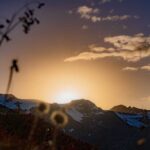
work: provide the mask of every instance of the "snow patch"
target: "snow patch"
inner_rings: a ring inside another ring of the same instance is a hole
[[[22,110],[27,110],[31,109],[31,108],[36,106],[37,105],[33,102],[27,100],[23,100],[11,99],[8,101],[6,101],[6,97],[4,96],[0,96],[0,105],[2,105],[11,109],[16,109],[17,107],[17,102]]]
[[[116,115],[125,122],[129,125],[137,128],[140,128],[144,126],[145,128],[146,125],[141,121],[139,120],[144,117],[140,114],[132,115],[133,114],[129,115],[131,114],[126,114],[118,113],[117,111]]]
[[[72,117],[75,121],[80,122],[82,121],[83,115],[83,114],[78,111],[74,108],[69,109],[67,110],[67,114]]]

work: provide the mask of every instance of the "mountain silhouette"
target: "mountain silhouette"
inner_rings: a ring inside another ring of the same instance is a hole
[[[86,149],[115,150],[120,150],[124,149],[131,150],[138,150],[136,149],[149,150],[150,148],[150,110],[143,110],[138,108],[132,107],[127,107],[123,105],[119,105],[114,107],[110,110],[104,110],[96,106],[95,104],[88,100],[81,99],[79,100],[74,100],[67,104],[56,104],[58,103],[51,104],[47,104],[50,106],[50,110],[47,115],[48,115],[55,111],[61,110],[67,114],[68,118],[68,123],[64,129],[60,130],[61,138],[59,146],[64,145],[63,143],[66,138],[68,138],[68,144],[72,143],[75,150],[82,149]],[[4,118],[0,120],[7,127],[4,116],[6,111],[9,112],[7,117],[10,118],[9,123],[9,131],[13,130],[12,128],[16,129],[18,127],[14,126],[18,122],[16,118],[12,120],[12,116],[9,114],[15,113],[17,118],[21,115],[26,116],[21,122],[25,122],[26,125],[31,122],[33,116],[36,108],[39,101],[34,100],[21,100],[12,95],[9,95],[10,100],[6,103],[4,99],[5,95],[0,95],[0,110],[4,112],[0,113]],[[47,124],[49,117],[46,117],[41,120],[41,124]],[[19,115],[17,109],[16,102],[20,102],[20,106]],[[50,124],[47,125],[52,128],[54,127]],[[27,135],[26,131],[22,136]],[[26,128],[24,126],[20,129]],[[60,149],[64,149],[61,146]],[[66,150],[69,147],[65,147]],[[40,123],[39,127],[42,126]],[[26,119],[30,121],[25,121]],[[78,143],[77,145],[74,143]]]

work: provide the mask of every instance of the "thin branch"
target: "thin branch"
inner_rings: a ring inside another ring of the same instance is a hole
[[[20,20],[21,16],[20,14],[24,12],[26,14],[28,14],[27,11],[30,11],[30,14],[31,12],[30,8],[29,10],[29,6],[31,6],[33,4],[39,4],[37,8],[41,9],[39,8],[45,4],[43,3],[42,2],[37,0],[33,0],[33,1],[27,3],[17,10],[12,16],[10,20],[8,19],[6,19],[6,21],[8,24],[8,26],[6,27],[4,32],[0,31],[1,38],[0,39],[0,47],[4,41],[4,40],[9,41],[10,39],[8,35],[12,31],[21,23],[25,24],[26,22],[26,26],[23,27],[25,28],[24,31],[25,33],[29,33],[28,32],[30,28],[30,26],[34,24],[34,20],[38,25],[39,22],[37,18],[33,18],[32,13],[31,17],[32,15],[32,18],[30,18],[33,22],[33,24],[29,24],[28,21],[29,17],[28,19],[28,16],[24,16],[24,19],[26,20]],[[16,23],[15,21],[16,19]]]

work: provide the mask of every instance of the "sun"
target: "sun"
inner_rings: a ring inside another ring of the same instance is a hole
[[[67,91],[62,91],[59,93],[57,95],[55,99],[55,102],[60,103],[58,104],[68,103],[73,100],[78,99],[80,99],[80,94],[78,92],[70,90],[65,90]]]

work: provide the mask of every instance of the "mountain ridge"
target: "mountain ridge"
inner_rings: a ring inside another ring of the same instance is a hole
[[[135,107],[128,106],[128,107],[124,105],[120,104],[121,105],[117,105],[111,108],[110,110],[116,112],[129,113],[137,114],[138,113],[145,113],[145,111],[146,111],[150,112],[150,110],[146,109],[143,109]]]
[[[108,111],[118,112],[127,113],[143,113],[145,111],[150,111],[150,110],[146,109],[144,109],[136,107],[127,106],[122,104],[114,106],[113,107],[107,110]],[[62,104],[56,103],[58,102],[52,103],[48,103],[53,105],[54,104],[61,106],[61,105],[63,106],[64,105],[68,106],[69,104],[69,106],[82,105],[82,104],[86,105],[85,107],[91,106],[92,107],[98,108],[102,110],[104,110],[98,106],[91,101],[86,99],[75,99],[77,100],[73,100],[68,103]],[[27,102],[31,102],[36,103],[42,102],[42,100],[30,99],[22,99],[18,98],[12,94],[0,94],[0,102],[3,99],[8,100],[8,102],[12,100],[12,101],[14,100],[23,102],[23,101]]]
[[[104,110],[96,106],[95,104],[88,100],[81,99],[79,100],[75,100],[67,104],[61,104],[53,103],[55,104],[50,104],[50,110],[53,111],[62,110],[67,114],[69,122],[63,130],[65,134],[70,136],[81,141],[88,143],[97,147],[101,150],[122,150],[122,145],[124,145],[124,148],[130,150],[136,150],[137,145],[137,141],[144,137],[146,141],[148,141],[143,144],[145,148],[142,149],[145,150],[149,150],[150,146],[148,142],[150,142],[150,115],[149,111],[142,111],[137,113],[129,111],[123,112],[125,111],[119,108],[121,108],[129,110],[132,108],[121,105],[115,107],[115,110]],[[15,100],[13,96],[12,100],[8,101],[8,103],[14,104],[13,102],[19,101],[19,99]],[[22,104],[20,105],[23,105],[21,108],[25,108],[23,107],[25,102],[21,100]],[[11,106],[6,103],[2,103],[4,105],[8,107]],[[2,100],[0,95],[0,103],[1,105]],[[11,107],[12,109],[16,109],[18,107]],[[122,111],[117,111],[116,107],[117,108],[118,108]],[[28,111],[29,114],[33,112],[33,111]],[[29,106],[30,106],[30,103],[27,103]],[[35,103],[33,106],[36,107]],[[28,107],[30,109],[29,110],[33,107]],[[129,140],[131,141],[133,142],[129,142]],[[26,100],[25,103],[26,104]]]

